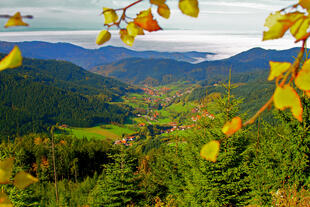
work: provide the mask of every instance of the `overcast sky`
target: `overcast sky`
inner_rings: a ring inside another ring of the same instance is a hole
[[[156,18],[164,29],[177,29],[196,30],[219,31],[261,32],[263,29],[264,20],[270,12],[278,10],[289,5],[297,2],[297,0],[200,0],[200,13],[198,19],[193,18],[182,15],[177,6],[177,0],[166,0],[172,11],[171,18],[167,20],[157,16]],[[24,14],[32,14],[35,18],[32,20],[25,20],[32,26],[28,28],[16,28],[5,30],[1,26],[0,31],[33,30],[97,30],[103,28],[103,17],[99,15],[101,11],[102,7],[121,8],[134,1],[126,0],[0,0],[0,14],[13,14],[17,11],[21,11]],[[145,0],[145,4],[138,5],[129,10],[129,14],[133,16],[141,9],[149,6],[148,0]],[[0,23],[4,24],[5,20],[0,20]]]

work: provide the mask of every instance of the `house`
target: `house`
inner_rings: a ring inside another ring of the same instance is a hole
[[[147,124],[143,123],[139,123],[138,127],[139,125],[139,127],[143,127]]]

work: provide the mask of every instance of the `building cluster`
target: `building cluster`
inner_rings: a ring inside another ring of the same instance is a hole
[[[115,145],[119,145],[122,144],[126,146],[132,146],[133,142],[136,141],[136,136],[130,136],[125,138],[124,138],[120,140],[116,140],[114,143]]]

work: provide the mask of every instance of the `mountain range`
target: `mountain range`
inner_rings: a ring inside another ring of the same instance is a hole
[[[90,69],[96,66],[110,63],[133,57],[143,58],[150,59],[150,58],[157,59],[171,59],[189,62],[196,62],[200,60],[205,60],[208,55],[213,55],[213,53],[203,52],[168,52],[146,51],[135,51],[120,47],[108,46],[97,49],[88,49],[68,43],[53,43],[37,41],[25,42],[8,42],[0,41],[0,53],[8,53],[12,49],[14,45],[18,45],[21,50],[24,57],[40,59],[48,59],[63,60],[71,62],[86,69]]]
[[[178,81],[191,81],[195,82],[200,81],[206,81],[211,83],[216,83],[217,81],[227,77],[229,69],[231,68],[233,74],[249,73],[255,71],[269,71],[269,61],[278,61],[293,62],[296,55],[298,54],[299,48],[294,48],[286,50],[267,50],[260,48],[253,48],[253,49],[246,51],[226,59],[211,61],[205,61],[197,64],[181,61],[162,59],[156,59],[132,58],[121,60],[116,62],[95,67],[90,70],[92,72],[119,79],[128,83],[139,84],[143,84],[147,83],[152,85],[165,84]]]

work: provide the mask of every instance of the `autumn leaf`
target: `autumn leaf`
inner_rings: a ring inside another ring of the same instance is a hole
[[[302,38],[303,37],[307,34],[307,31],[309,27],[310,22],[310,18],[307,16],[304,15],[298,19],[292,26],[290,29],[291,34],[297,39],[297,40]]]
[[[278,11],[273,14],[270,14],[267,18],[264,26],[268,27],[269,29],[268,31],[264,31],[263,36],[263,41],[267,40],[276,39],[283,37],[283,36],[290,27],[294,25],[294,23],[304,16],[304,14],[299,12],[290,13],[286,14],[280,14],[282,13]],[[293,34],[295,30],[296,30],[294,27],[293,32]],[[299,35],[303,32],[297,33]]]
[[[5,57],[1,60],[0,65],[0,71],[10,68],[14,68],[18,67],[22,65],[22,57],[21,52],[17,46],[14,46],[13,50]]]
[[[150,3],[158,6],[165,4],[166,0],[150,0]]]
[[[128,35],[135,37],[138,35],[144,35],[144,32],[142,28],[137,25],[133,22],[129,22],[131,23],[128,23],[127,28]]]
[[[240,129],[241,129],[242,125],[242,121],[240,117],[234,117],[231,122],[227,122],[222,129],[222,132],[228,136],[231,136],[232,135]]]
[[[0,192],[0,207],[13,207],[13,206],[7,195],[3,192]]]
[[[163,5],[158,6],[158,10],[157,11],[159,15],[167,19],[169,19],[170,15],[170,11],[169,7],[165,4],[161,4]]]
[[[299,0],[299,4],[305,9],[309,10],[310,8],[310,0]]]
[[[286,85],[282,87],[278,86],[275,91],[274,96],[274,104],[277,109],[283,110],[287,108],[290,108],[292,113],[295,118],[301,122],[302,120],[302,116],[303,110],[301,102],[299,97],[296,91],[289,85]]]
[[[118,18],[118,16],[115,11],[115,10],[108,8],[103,8],[103,12],[105,20],[105,24],[109,24],[117,22]]]
[[[28,173],[27,173],[23,171],[22,171],[18,173],[17,173],[14,178],[14,184],[17,188],[22,189],[26,188],[28,186],[33,183],[38,182],[38,179],[34,177]]]
[[[306,94],[309,98],[310,96],[310,91],[306,91]]]
[[[179,0],[179,8],[182,12],[183,14],[193,17],[198,17],[199,13],[199,11],[198,0]]]
[[[161,30],[161,29],[158,24],[156,20],[153,19],[153,15],[152,14],[151,9],[149,9],[147,10],[141,11],[134,20],[134,23],[145,30],[149,31],[149,32]]]
[[[131,46],[133,45],[135,38],[134,36],[129,35],[127,30],[125,29],[121,29],[120,32],[120,37],[121,39],[126,45]]]
[[[97,37],[96,42],[96,44],[101,45],[110,40],[111,38],[111,34],[110,32],[106,30],[102,30]]]
[[[297,75],[295,79],[295,83],[298,88],[305,91],[310,91],[310,59],[306,61]]]
[[[7,27],[18,26],[28,26],[28,24],[24,22],[23,23],[22,17],[20,13],[21,12],[18,12],[13,15],[15,16],[10,17],[8,21],[7,22],[4,27],[7,28]]]
[[[292,65],[291,63],[287,62],[275,62],[271,61],[269,62],[270,66],[270,73],[268,79],[269,81],[273,80],[273,79],[278,77],[288,70]]]
[[[9,180],[12,174],[13,165],[14,163],[14,159],[12,158],[8,158],[10,159],[7,159],[0,161],[0,184],[7,184],[11,182]]]
[[[213,140],[203,146],[200,152],[201,157],[209,161],[216,162],[218,154],[219,154],[220,145],[219,141],[217,141]]]

